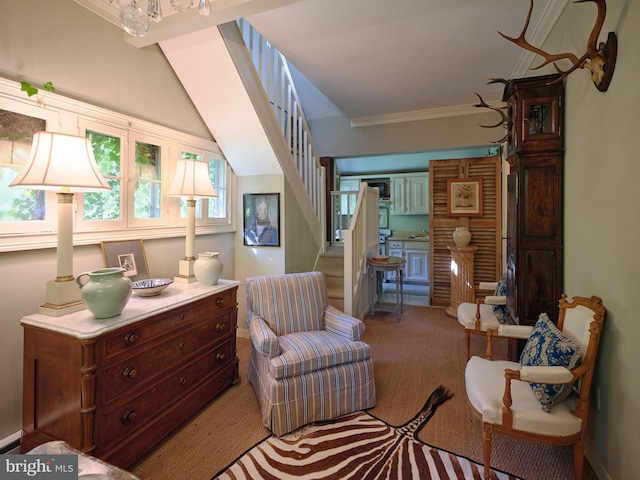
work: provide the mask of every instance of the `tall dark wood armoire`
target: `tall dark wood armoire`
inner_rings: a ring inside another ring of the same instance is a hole
[[[534,325],[540,313],[546,312],[553,321],[557,321],[558,311],[558,301],[562,292],[563,264],[563,82],[550,84],[559,75],[549,75],[508,81],[505,90],[505,100],[508,106],[508,127],[507,150],[510,169],[507,184],[507,304],[515,324]]]

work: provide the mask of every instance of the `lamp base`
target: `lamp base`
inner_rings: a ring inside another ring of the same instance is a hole
[[[174,276],[174,281],[180,283],[193,283],[197,281],[193,270],[193,266],[195,262],[195,259],[180,259],[179,262],[179,270],[178,275]]]
[[[38,308],[38,312],[45,315],[56,317],[62,316],[85,309],[86,307],[81,297],[80,289],[74,279],[62,282],[54,281],[47,282],[46,303],[42,305]]]

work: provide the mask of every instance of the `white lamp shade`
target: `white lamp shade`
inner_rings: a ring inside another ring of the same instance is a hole
[[[10,186],[28,188],[39,190],[59,190],[66,187],[69,192],[83,192],[101,190],[110,190],[111,188],[100,171],[96,162],[90,140],[86,137],[82,137],[50,132],[36,132],[34,136],[29,158],[26,164]]]
[[[218,197],[217,193],[214,188],[209,177],[208,164],[205,162],[187,159],[183,159],[178,161],[175,175],[166,195],[174,197],[202,198],[209,197]]]

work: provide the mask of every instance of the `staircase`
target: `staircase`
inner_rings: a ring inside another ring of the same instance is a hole
[[[334,246],[329,248],[327,251],[319,254],[314,269],[316,271],[320,271],[324,274],[329,304],[341,311],[344,311],[344,253],[343,248]]]

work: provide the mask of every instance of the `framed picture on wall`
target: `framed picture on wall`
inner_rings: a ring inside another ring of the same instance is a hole
[[[141,239],[135,240],[113,241],[101,242],[101,246],[104,260],[105,267],[119,267],[125,270],[124,275],[130,278],[132,282],[149,278],[149,273],[143,243]]]
[[[262,193],[258,194],[243,194],[244,240],[244,245],[251,246],[263,246],[276,247],[280,246],[280,228],[279,193],[271,193],[265,194]]]
[[[482,178],[477,178],[451,179],[447,179],[447,216],[468,217],[483,216],[482,191]]]

